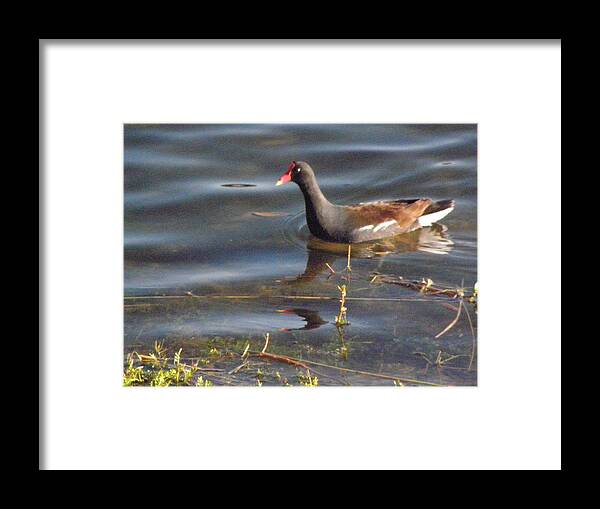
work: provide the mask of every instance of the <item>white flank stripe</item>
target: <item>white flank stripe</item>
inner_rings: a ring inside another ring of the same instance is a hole
[[[396,220],[391,220],[380,223],[376,226],[373,231],[376,232],[382,229],[384,229],[390,226],[395,223],[396,223]]]
[[[363,231],[371,229],[375,226],[371,224],[371,225],[364,226],[358,229],[358,231]]]
[[[418,221],[421,226],[429,226],[433,223],[438,221],[447,215],[454,210],[454,206],[446,209],[433,213],[422,216],[418,218]]]

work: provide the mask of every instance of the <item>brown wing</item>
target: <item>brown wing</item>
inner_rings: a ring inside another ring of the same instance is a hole
[[[396,228],[400,230],[409,229],[432,203],[431,199],[418,199],[414,200],[403,200],[383,202],[368,203],[348,206],[348,211],[352,218],[352,223],[358,228],[370,225],[374,225],[375,229],[379,225],[393,220],[397,222]]]

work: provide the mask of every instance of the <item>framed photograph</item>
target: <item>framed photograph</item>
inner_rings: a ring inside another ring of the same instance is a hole
[[[546,240],[560,238],[561,40],[493,41],[370,41],[40,40],[40,105],[43,259],[40,291],[44,308],[40,352],[40,469],[561,469],[560,300],[553,275],[560,274],[560,247],[549,248]]]

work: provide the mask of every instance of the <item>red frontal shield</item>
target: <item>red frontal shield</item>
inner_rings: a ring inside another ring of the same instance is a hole
[[[288,166],[287,172],[282,175],[276,183],[276,186],[278,186],[286,183],[291,181],[292,177],[292,172],[296,165],[296,164],[297,163],[293,162]]]

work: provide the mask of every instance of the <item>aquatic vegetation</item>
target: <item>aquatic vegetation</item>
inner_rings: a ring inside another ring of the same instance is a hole
[[[289,387],[290,385],[287,378],[281,375],[282,374],[278,371],[276,371],[275,376],[278,381],[284,386]]]
[[[477,310],[478,298],[479,293],[478,290],[478,282],[475,282],[473,290],[473,293],[469,299],[470,303],[474,304],[475,308],[475,310]]]
[[[347,264],[347,271],[350,272],[352,271],[351,266],[351,244],[348,245]]]
[[[442,350],[438,350],[434,361],[428,355],[423,352],[418,351],[414,353],[416,355],[422,358],[426,361],[428,365],[434,365],[438,367],[442,367],[452,361],[459,358],[464,357],[470,357],[467,355],[460,354],[456,355],[444,354]],[[443,356],[446,355],[446,357]]]
[[[155,341],[154,346],[154,351],[146,355],[136,354],[138,358],[141,362],[150,363],[153,367],[158,368],[165,366],[168,360],[166,356],[166,351],[164,347],[164,341],[162,342]]]
[[[212,382],[209,380],[203,380],[205,379],[201,376],[199,376],[197,380],[195,385],[198,387],[208,387],[213,386],[213,382]]]
[[[195,385],[208,386],[199,378],[194,382],[195,377],[199,370],[199,361],[189,364],[182,362],[182,349],[177,350],[174,354],[172,360],[168,357],[163,342],[156,341],[154,345],[154,351],[148,354],[140,354],[136,352],[132,352],[127,355],[127,360],[123,382],[124,386],[147,385],[154,387],[183,386]],[[139,365],[134,365],[137,358]]]
[[[256,383],[259,387],[263,385],[264,374],[260,368],[256,370]]]
[[[339,311],[335,319],[335,324],[338,329],[341,327],[349,324],[347,317],[347,310],[346,303],[348,288],[347,284],[343,284],[336,286],[340,294],[339,304],[340,302]],[[347,264],[346,270],[347,272],[346,282],[350,282],[351,263],[351,244],[348,245]]]
[[[341,285],[337,287],[340,293],[340,298],[339,302],[340,302],[339,312],[335,319],[335,323],[337,327],[340,327],[348,324],[347,315],[346,299],[347,289],[346,285]]]
[[[346,361],[348,360],[349,352],[348,346],[347,345],[343,339],[342,338],[339,348],[336,349],[336,352],[339,356],[341,360]]]
[[[386,380],[394,384],[413,385],[439,386],[439,383],[393,372],[372,371],[339,365],[338,362],[345,363],[339,340],[331,344],[338,347],[337,351],[314,350],[320,356],[334,355],[330,361],[302,358],[292,355],[306,355],[307,350],[299,351],[285,342],[276,346],[277,354],[266,350],[275,348],[265,333],[263,343],[253,340],[236,341],[237,350],[217,358],[194,357],[184,357],[184,352],[181,348],[171,349],[172,354],[168,354],[162,342],[155,345],[160,353],[155,350],[144,354],[131,352],[127,355],[124,367],[123,384],[127,386],[141,386],[164,387],[175,386],[208,387],[216,385],[250,385],[301,386],[314,387],[324,385],[354,385],[347,377],[357,380]],[[427,364],[445,368],[456,358],[469,356],[461,352],[444,353],[436,357],[437,352],[427,353],[423,352],[423,358],[427,357]],[[219,345],[221,352],[229,340],[221,338]],[[215,347],[204,344],[204,355],[208,356],[209,349]],[[369,343],[359,342],[355,347]]]
[[[144,382],[143,367],[141,366],[134,366],[134,357],[131,353],[127,355],[127,366],[124,373],[124,380],[123,382],[124,386],[129,386],[137,384],[140,384]]]
[[[150,381],[150,386],[155,387],[166,387],[171,385],[176,379],[175,370],[173,369],[168,371],[160,370],[154,374]]]
[[[316,387],[320,384],[319,383],[318,377],[314,376],[315,377],[311,376],[311,375],[309,370],[307,370],[305,375],[298,375],[298,379],[299,383],[303,386],[310,387]]]

